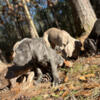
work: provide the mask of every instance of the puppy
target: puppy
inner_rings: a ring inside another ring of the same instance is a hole
[[[63,49],[66,55],[66,57],[74,57],[74,55],[73,53],[77,53],[73,51],[79,51],[80,53],[80,49],[82,45],[80,41],[76,39],[75,39],[69,35],[69,33],[63,30],[62,30],[55,28],[51,28],[49,29],[48,30],[44,32],[43,38],[45,41],[47,46],[50,47],[53,45],[53,47],[59,46],[62,51]],[[76,54],[74,54],[78,56],[74,58],[76,58],[79,56],[77,54],[80,54],[78,53]],[[76,48],[77,45],[78,48]]]
[[[30,62],[31,60],[35,66],[35,64],[40,64],[42,64],[40,65],[49,67],[51,68],[51,72],[53,77],[53,84],[56,85],[58,84],[60,80],[59,77],[57,69],[57,66],[62,66],[64,62],[64,60],[61,56],[56,53],[56,51],[49,47],[47,47],[43,39],[41,38],[36,39],[38,38],[29,39],[31,38],[26,38],[16,43],[13,50],[14,50],[14,54],[13,59],[14,64],[18,66],[24,66]],[[47,66],[48,64],[48,62],[50,66]],[[42,69],[41,67],[40,69]]]

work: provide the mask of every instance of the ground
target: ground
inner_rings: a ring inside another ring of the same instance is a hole
[[[31,81],[31,83],[27,83],[27,82],[23,84],[24,83],[17,84],[12,88],[9,90],[7,90],[0,92],[0,100],[100,100],[100,55],[95,55],[97,56],[89,57],[80,57],[75,61],[73,61],[73,65],[72,67],[60,68],[59,67],[60,72],[60,74],[59,72],[61,79],[63,76],[64,81],[65,82],[59,85],[60,86],[52,87],[50,82],[46,82],[36,85],[32,84],[35,82]]]

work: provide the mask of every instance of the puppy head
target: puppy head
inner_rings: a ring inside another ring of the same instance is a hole
[[[27,38],[26,40],[19,42],[17,46],[15,47],[17,48],[14,48],[13,60],[14,64],[18,65],[19,66],[23,66],[29,62],[32,58],[32,55],[30,49],[29,45],[30,47],[30,43],[31,42],[27,41]],[[16,44],[15,43],[15,45],[16,45]]]

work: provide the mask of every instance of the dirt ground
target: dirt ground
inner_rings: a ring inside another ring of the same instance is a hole
[[[34,86],[34,81],[31,81],[31,83],[26,82],[18,84],[17,84],[9,90],[4,89],[3,92],[1,88],[0,92],[0,100],[100,100],[100,55],[95,55],[97,56],[89,57],[81,57],[77,59],[78,60],[72,62],[73,64],[73,65],[70,69],[70,67],[59,68],[60,72],[59,74],[61,79],[62,78],[64,81],[64,82],[58,86],[54,87],[52,87],[50,82],[46,82],[39,84],[35,84]],[[6,82],[8,81],[3,78],[0,78],[0,82],[2,82],[2,80],[5,80],[3,88],[4,87],[9,83]],[[7,65],[0,65],[5,67]],[[1,75],[0,77],[3,77],[1,73],[0,75]],[[9,66],[8,64],[7,66]]]

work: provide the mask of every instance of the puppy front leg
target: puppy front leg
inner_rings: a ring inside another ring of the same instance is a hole
[[[42,79],[43,74],[40,68],[37,68],[37,71],[38,77],[36,82],[39,83],[43,80]]]
[[[42,72],[40,68],[36,68],[36,72],[37,76],[36,80],[34,82],[35,86],[36,85],[42,82],[43,73]]]
[[[52,73],[53,79],[53,86],[55,86],[59,84],[60,83],[59,74],[58,76],[57,66],[54,61],[54,60],[51,59],[50,61]]]

